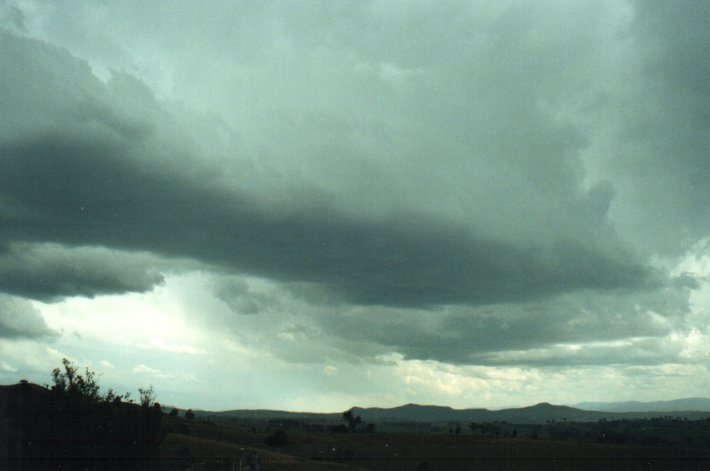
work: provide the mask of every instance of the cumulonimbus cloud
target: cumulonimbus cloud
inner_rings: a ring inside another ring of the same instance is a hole
[[[47,339],[58,336],[57,332],[48,327],[40,312],[27,301],[21,298],[0,294],[0,338],[15,339],[29,338],[32,339]]]
[[[382,203],[391,208],[385,218],[365,207],[344,207],[343,200],[307,180],[274,178],[256,170],[226,182],[217,159],[204,157],[204,148],[183,137],[190,129],[169,129],[180,121],[139,82],[120,73],[106,85],[93,76],[86,62],[38,41],[3,33],[0,58],[6,64],[0,77],[0,95],[12,110],[0,131],[2,226],[0,237],[6,243],[28,241],[149,251],[168,257],[187,257],[278,280],[314,283],[352,303],[410,306],[445,304],[477,304],[529,299],[582,288],[603,289],[644,286],[652,279],[650,270],[618,239],[603,218],[608,191],[585,193],[565,184],[552,191],[555,201],[545,191],[535,192],[536,180],[517,180],[535,197],[559,207],[558,219],[547,219],[550,210],[534,213],[520,226],[523,233],[542,234],[524,241],[491,218],[483,217],[480,223],[430,211],[431,200],[396,207],[396,199]],[[137,280],[125,290],[145,289],[146,284]],[[503,217],[515,217],[503,208],[512,202],[500,199]],[[542,223],[551,225],[556,231],[530,229]],[[491,186],[494,198],[512,197],[515,192],[496,193]],[[64,290],[67,295],[82,294],[78,288]],[[229,157],[240,163],[239,148]],[[481,200],[481,209],[496,204]],[[481,213],[474,203],[471,218]],[[542,162],[558,164],[547,155]],[[149,284],[160,281],[138,276]],[[589,225],[587,232],[580,231],[579,224]],[[493,161],[483,159],[481,164],[491,166]],[[523,162],[516,155],[511,162]]]

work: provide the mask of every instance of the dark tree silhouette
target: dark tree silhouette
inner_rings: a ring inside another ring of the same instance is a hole
[[[12,412],[7,421],[7,435],[0,442],[5,441],[7,460],[0,465],[1,469],[16,469],[111,470],[125,469],[126,460],[130,460],[132,469],[155,469],[152,460],[156,453],[161,437],[161,407],[156,403],[151,407],[141,407],[121,401],[128,395],[119,395],[109,389],[105,395],[101,394],[95,373],[87,369],[83,375],[71,361],[63,359],[61,368],[55,368],[51,373],[53,384],[52,388],[23,383],[8,391],[8,407]],[[155,391],[151,387],[144,390],[154,402]],[[34,464],[41,463],[41,469],[29,465],[26,459],[32,459]]]
[[[267,445],[274,446],[285,446],[287,443],[287,433],[283,430],[277,430],[271,435],[265,438],[265,442]]]
[[[65,357],[62,361],[64,370],[56,367],[52,372],[52,378],[55,385],[51,388],[56,392],[65,394],[70,397],[79,398],[88,402],[95,403],[102,399],[99,393],[100,388],[95,379],[95,373],[86,368],[85,377],[78,373],[78,368]]]
[[[343,418],[347,423],[348,427],[352,433],[354,432],[358,426],[362,423],[362,418],[359,416],[355,416],[352,408],[342,413]]]
[[[142,407],[149,408],[147,407],[152,407],[155,402],[156,396],[154,389],[152,385],[145,389],[139,388],[140,403]]]

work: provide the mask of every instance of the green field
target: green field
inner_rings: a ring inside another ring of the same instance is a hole
[[[191,463],[203,463],[206,469],[229,469],[219,464],[227,462],[225,458],[236,457],[251,450],[261,456],[261,469],[352,469],[385,470],[555,469],[622,469],[626,470],[687,469],[708,469],[710,465],[710,452],[704,447],[658,446],[637,446],[604,444],[581,441],[568,441],[515,438],[478,437],[445,433],[328,433],[288,432],[285,446],[265,446],[269,432],[257,432],[237,426],[194,423],[182,429],[189,434],[169,433],[161,447],[161,458],[169,460],[178,458],[177,449],[181,446],[190,451]]]

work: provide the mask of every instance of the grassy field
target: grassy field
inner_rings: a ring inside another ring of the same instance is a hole
[[[204,462],[206,469],[238,469],[238,462],[242,460],[244,468],[250,463],[259,462],[262,470],[288,470],[345,471],[362,469],[350,465],[335,463],[315,461],[289,454],[264,448],[243,446],[222,441],[212,440],[179,434],[171,433],[164,440],[160,448],[160,455],[163,460],[169,462],[173,461],[177,462],[181,456],[181,450],[189,450],[190,460],[184,460],[185,464],[192,463],[199,464]],[[184,469],[184,467],[176,466],[176,468]]]
[[[190,424],[187,430],[188,434],[170,433],[161,446],[161,458],[170,459],[189,455],[192,463],[206,463],[205,469],[228,469],[225,459],[258,454],[262,470],[388,470],[497,470],[501,469],[520,470],[585,470],[608,469],[631,470],[710,469],[710,452],[703,448],[629,446],[592,443],[508,438],[475,437],[462,435],[415,433],[320,433],[289,432],[284,446],[267,446],[264,442],[269,433],[258,433],[244,428],[220,425]]]

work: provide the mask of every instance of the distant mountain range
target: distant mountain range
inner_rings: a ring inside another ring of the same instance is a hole
[[[565,406],[552,405],[548,403],[541,403],[533,406],[492,411],[487,409],[454,409],[447,407],[410,404],[390,409],[372,408],[355,408],[354,412],[362,417],[364,421],[382,422],[393,421],[429,422],[433,423],[442,422],[463,422],[461,423],[504,421],[512,423],[543,423],[554,420],[559,421],[565,420],[592,421],[598,420],[604,413],[580,410]]]
[[[454,409],[449,407],[412,404],[391,408],[366,408],[356,407],[352,410],[356,416],[360,416],[364,422],[384,423],[407,422],[446,423],[453,422],[465,424],[473,422],[489,422],[502,421],[521,424],[539,424],[564,421],[589,422],[604,419],[631,419],[648,418],[668,415],[696,420],[710,417],[710,399],[698,398],[691,398],[672,401],[612,403],[582,403],[574,407],[542,403],[527,407],[498,410],[478,409]],[[342,421],[342,415],[338,413],[311,413],[265,410],[234,410],[221,412],[202,412],[202,415],[249,420],[267,420],[284,419],[332,423]]]
[[[681,399],[662,401],[643,402],[637,401],[615,402],[585,402],[579,403],[574,406],[579,409],[594,411],[627,412],[662,412],[685,411],[702,411],[706,412],[710,411],[710,398],[686,398]]]
[[[549,422],[573,421],[578,422],[593,422],[602,419],[635,419],[665,416],[680,417],[692,420],[710,418],[710,398],[686,398],[667,401],[643,402],[636,401],[622,402],[587,402],[577,403],[574,407],[541,403],[528,407],[491,410],[481,408],[471,409],[455,409],[444,406],[409,404],[392,408],[353,408],[354,415],[361,417],[363,422],[384,423],[423,423],[438,424],[457,423],[462,424],[501,421],[518,424],[543,424]],[[316,413],[269,410],[232,410],[220,412],[197,411],[199,416],[220,419],[232,419],[258,421],[281,420],[287,419],[308,422],[318,422],[328,424],[342,423],[342,413]],[[23,385],[0,386],[0,413],[7,401],[8,394]],[[33,384],[25,384],[25,389],[36,394],[49,394],[46,389]]]

